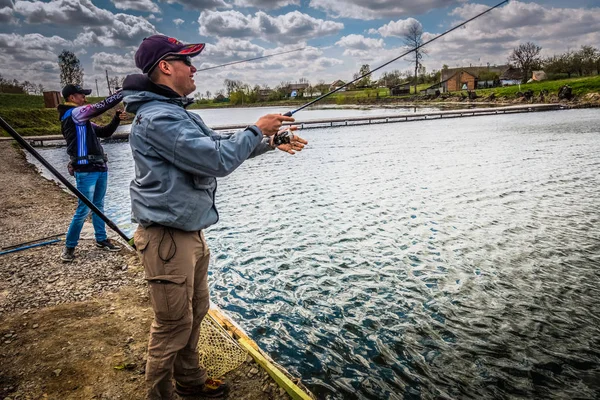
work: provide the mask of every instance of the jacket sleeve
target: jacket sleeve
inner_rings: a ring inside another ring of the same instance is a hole
[[[274,150],[269,144],[270,140],[268,137],[264,137],[258,144],[248,158],[253,158],[257,156],[261,155],[269,151]],[[228,140],[233,135],[230,133],[223,134],[215,131],[207,126],[202,122],[201,123],[204,130],[209,133],[212,138],[216,141],[224,140]],[[257,126],[254,127],[260,130]]]
[[[71,115],[75,123],[79,125],[85,124],[89,120],[101,114],[120,103],[123,99],[123,95],[121,90],[113,95],[106,98],[98,103],[85,105],[83,106],[74,108]]]
[[[252,153],[250,154],[249,158],[252,158],[263,154],[269,151],[275,150],[269,145],[270,139],[266,137],[262,139],[262,140],[256,147]]]
[[[115,115],[110,123],[104,126],[100,126],[93,123],[92,124],[95,133],[97,137],[106,138],[111,136],[115,132],[118,127],[120,123],[120,119],[118,115]]]
[[[220,177],[227,176],[243,163],[253,152],[262,140],[262,135],[258,135],[249,130],[240,131],[227,137],[218,138],[190,118],[170,114],[162,114],[151,119],[147,125],[145,136],[149,146],[153,148],[160,156],[172,163],[176,167],[189,173],[200,176]]]

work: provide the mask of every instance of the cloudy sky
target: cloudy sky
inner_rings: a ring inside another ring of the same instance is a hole
[[[501,0],[167,0],[62,0],[40,1],[0,0],[0,73],[3,78],[42,83],[46,89],[60,90],[57,56],[64,49],[75,52],[83,65],[85,85],[95,90],[97,80],[100,95],[107,95],[105,71],[112,77],[138,73],[133,60],[135,50],[143,38],[158,33],[175,37],[187,43],[208,43],[205,51],[195,59],[196,68],[202,68],[238,60],[304,47],[302,51],[253,62],[196,73],[198,91],[213,93],[222,88],[225,78],[273,87],[283,81],[295,82],[304,77],[312,83],[351,79],[363,63],[374,68],[404,52],[402,37],[407,25],[414,20],[422,25],[425,39],[429,39]],[[423,62],[428,72],[440,69],[443,64],[451,66],[504,64],[513,47],[530,40],[541,46],[543,55],[550,55],[585,45],[600,46],[600,0],[522,0],[512,1],[428,46]],[[410,68],[409,60],[399,60],[374,75],[393,69],[406,70]]]

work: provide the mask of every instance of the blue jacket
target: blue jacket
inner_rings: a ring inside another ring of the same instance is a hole
[[[216,223],[219,218],[215,204],[216,178],[227,176],[249,158],[262,154],[271,149],[259,128],[255,126],[231,135],[220,135],[208,127],[197,114],[186,111],[185,107],[194,101],[179,96],[167,87],[153,84],[145,75],[129,75],[124,82],[123,91],[126,112],[136,113],[131,129],[129,140],[135,165],[135,177],[130,186],[132,210],[132,220],[146,227],[154,223],[187,231],[201,230]]]

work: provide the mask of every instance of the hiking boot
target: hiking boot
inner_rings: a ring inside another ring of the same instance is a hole
[[[97,247],[108,251],[117,252],[122,249],[120,248],[122,247],[114,245],[109,239],[107,239],[103,241],[97,241],[96,244]]]
[[[222,380],[208,378],[205,383],[200,385],[186,386],[182,385],[175,381],[175,391],[178,395],[183,396],[198,396],[208,398],[220,398],[224,397],[227,393],[229,389],[228,385]]]
[[[65,247],[60,257],[63,262],[71,262],[75,259],[74,252],[75,248],[73,248]]]

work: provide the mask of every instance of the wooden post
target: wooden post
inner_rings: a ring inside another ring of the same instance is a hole
[[[61,101],[60,99],[60,95],[58,91],[49,91],[47,92],[43,92],[44,103],[44,107],[47,108],[57,108]]]

